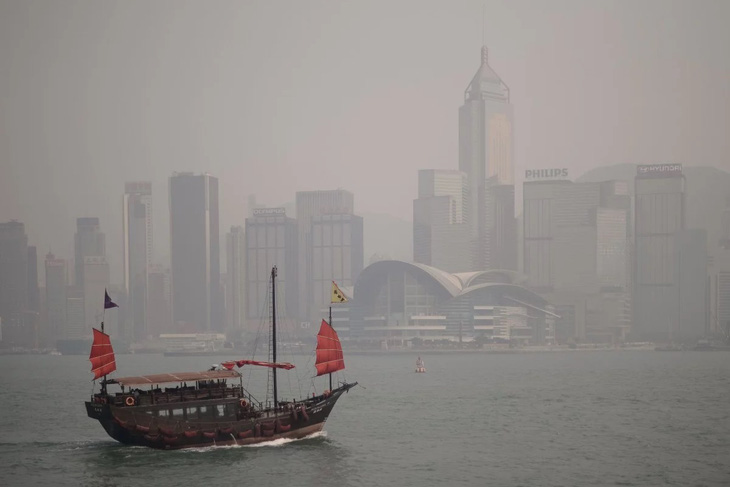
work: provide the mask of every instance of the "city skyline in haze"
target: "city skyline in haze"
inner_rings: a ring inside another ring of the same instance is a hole
[[[608,164],[670,162],[730,169],[730,59],[723,53],[730,40],[724,25],[730,6],[722,2],[634,2],[418,2],[333,4],[329,2],[220,2],[212,6],[189,2],[57,3],[11,1],[0,3],[0,63],[7,67],[0,92],[0,221],[24,221],[28,237],[44,256],[50,249],[61,258],[71,258],[76,217],[97,216],[106,235],[113,283],[121,281],[122,227],[121,201],[126,181],[149,180],[154,189],[155,260],[169,256],[168,179],[176,170],[212,174],[220,180],[221,233],[245,221],[249,193],[269,207],[293,201],[297,191],[343,188],[355,194],[358,214],[381,213],[410,221],[419,168],[451,169],[458,166],[458,111],[465,88],[479,63],[482,40],[489,47],[490,63],[509,86],[514,112],[515,173],[518,190],[525,169],[567,167],[573,179],[595,167]]]

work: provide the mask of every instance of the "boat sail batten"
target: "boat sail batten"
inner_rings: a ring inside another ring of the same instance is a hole
[[[94,328],[93,331],[94,340],[91,349],[89,359],[92,365],[92,370],[95,380],[116,370],[116,361],[115,356],[109,335],[106,334]]]
[[[317,376],[319,376],[345,369],[342,347],[338,336],[335,330],[323,319],[317,338],[316,360],[315,365],[317,371]]]

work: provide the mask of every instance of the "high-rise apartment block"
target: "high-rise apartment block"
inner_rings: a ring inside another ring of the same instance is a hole
[[[673,340],[680,328],[678,275],[676,239],[678,233],[685,229],[685,181],[680,164],[638,165],[635,183],[634,284],[633,314],[636,330],[644,339],[660,341]]]
[[[129,321],[129,329],[120,330],[122,335],[126,338],[133,341],[141,341],[148,335],[147,324],[147,311],[149,270],[151,266],[153,241],[152,226],[152,186],[150,182],[126,182],[123,200],[123,289],[127,296],[128,309],[126,315]]]
[[[175,173],[169,180],[170,234],[171,259],[172,299],[173,318],[176,329],[180,332],[222,332],[226,322],[222,312],[223,297],[220,292],[219,212],[218,203],[218,179],[207,174],[197,175],[190,173]]]

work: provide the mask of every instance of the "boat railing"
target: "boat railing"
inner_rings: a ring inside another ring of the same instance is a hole
[[[125,393],[119,393],[110,397],[110,401],[117,406],[145,406],[213,399],[229,399],[234,398],[247,399],[250,403],[259,402],[244,391],[239,386],[233,387],[193,388],[195,387],[158,389],[145,391],[143,390],[135,390]],[[129,398],[133,398],[131,402]]]
[[[99,394],[92,396],[92,402],[104,403],[108,402],[113,405],[118,407],[141,406],[150,406],[162,404],[174,404],[195,401],[217,399],[243,399],[254,409],[264,409],[264,404],[243,388],[239,386],[227,387],[198,388],[192,387],[158,389],[148,390],[134,389],[126,392],[107,395]]]
[[[255,409],[263,409],[263,405],[261,401],[258,400],[246,390],[244,388],[243,393],[241,398],[246,400],[247,401],[249,405]]]

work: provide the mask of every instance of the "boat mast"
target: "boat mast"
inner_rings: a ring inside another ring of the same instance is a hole
[[[275,266],[271,270],[272,293],[272,360],[275,364],[277,360],[276,353],[276,292],[275,279],[277,275],[277,267]],[[277,383],[277,374],[276,367],[272,367],[273,377],[273,388],[274,408],[278,408]]]
[[[107,378],[107,374],[106,373],[103,377],[101,384],[101,393],[105,395],[107,394],[107,386],[106,382]],[[106,306],[105,306],[103,311],[101,323],[101,332],[104,333],[104,326],[105,312]],[[98,319],[98,314],[96,316]]]
[[[332,325],[332,307],[330,304],[329,311],[329,325],[334,329]],[[329,390],[332,391],[332,374],[330,371],[329,376]]]

